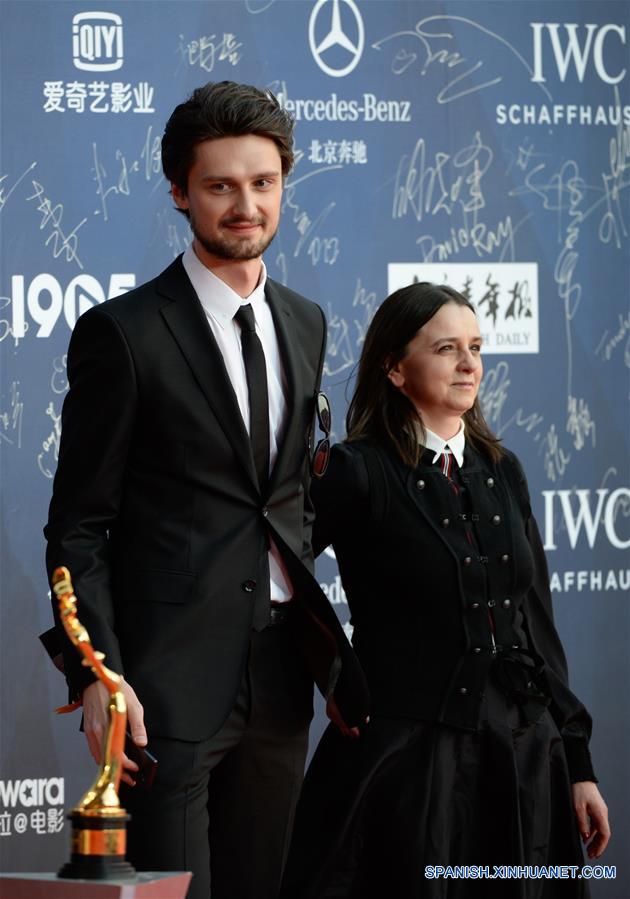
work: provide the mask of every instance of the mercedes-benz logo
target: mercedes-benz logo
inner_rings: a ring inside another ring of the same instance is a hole
[[[364,46],[364,31],[363,20],[354,0],[317,0],[311,14],[309,22],[309,45],[314,58],[319,67],[327,74],[333,77],[342,77],[350,73],[357,65],[361,57]],[[335,68],[327,64],[322,57],[330,47],[338,46],[352,55],[347,65],[340,68]],[[325,36],[317,43],[315,30],[319,12],[327,5],[332,5],[332,13],[330,23],[330,28]],[[356,25],[356,39],[354,43],[342,29],[340,5],[341,1],[350,9]]]

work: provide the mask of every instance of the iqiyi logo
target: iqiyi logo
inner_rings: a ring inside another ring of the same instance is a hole
[[[112,71],[120,68],[123,64],[123,35],[122,18],[115,13],[93,11],[76,14],[72,21],[72,33],[73,61],[76,68],[87,71]]]

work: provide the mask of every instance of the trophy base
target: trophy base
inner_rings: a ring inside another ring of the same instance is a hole
[[[79,879],[105,881],[109,880],[134,882],[137,878],[137,873],[134,867],[123,858],[116,858],[97,856],[73,856],[70,862],[66,863],[58,872],[57,877],[65,879]]]
[[[108,881],[115,880],[134,881],[137,876],[135,868],[125,860],[126,842],[126,833],[125,826],[130,816],[121,809],[119,813],[106,816],[88,815],[74,810],[67,816],[72,823],[72,847],[71,860],[59,870],[58,878]]]
[[[8,874],[0,872],[0,896],[4,899],[88,899],[157,899],[185,899],[192,876],[190,872],[138,872],[136,881],[104,881],[69,879],[59,879],[55,872],[39,873],[12,873]]]

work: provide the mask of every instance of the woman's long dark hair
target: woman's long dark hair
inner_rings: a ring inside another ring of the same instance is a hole
[[[449,286],[438,286],[428,282],[419,282],[400,289],[388,297],[378,309],[367,332],[359,366],[355,389],[346,418],[347,442],[370,439],[393,450],[405,464],[416,468],[421,454],[418,433],[422,436],[424,427],[420,413],[406,396],[389,381],[388,372],[405,356],[408,345],[422,327],[447,303],[465,306],[475,312],[473,305],[462,295]],[[495,462],[503,456],[503,450],[484,419],[477,397],[472,408],[463,414],[467,440],[478,450]]]

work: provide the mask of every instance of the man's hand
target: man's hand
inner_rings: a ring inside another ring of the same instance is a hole
[[[608,809],[595,783],[587,781],[573,783],[572,790],[574,808],[581,836],[587,847],[587,854],[590,859],[599,858],[603,853],[610,839],[611,833],[608,818]]]
[[[108,724],[108,710],[109,694],[104,684],[97,680],[83,691],[83,701],[84,728],[90,752],[96,763],[100,765],[102,758],[102,748]],[[121,683],[121,689],[126,699],[129,730],[136,745],[144,747],[147,743],[147,736],[144,724],[143,708],[131,686],[123,679]],[[135,780],[128,772],[138,772],[138,765],[123,753],[121,779],[130,786],[135,786]]]

